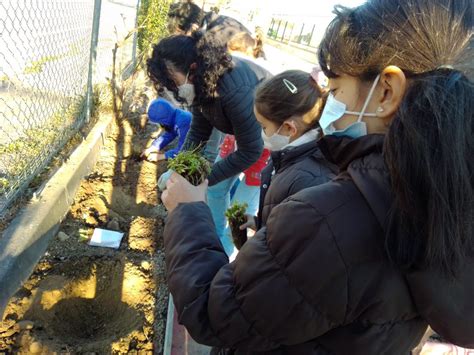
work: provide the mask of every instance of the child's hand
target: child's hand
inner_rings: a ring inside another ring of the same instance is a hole
[[[151,162],[156,162],[166,160],[166,158],[165,154],[160,152],[157,147],[151,146],[143,151],[141,155],[141,158]]]
[[[249,228],[255,231],[256,231],[256,227],[255,220],[254,216],[249,214],[246,214],[247,222],[243,224],[239,227],[240,229],[241,230],[245,230],[243,229]]]
[[[148,156],[147,160],[151,162],[156,162],[166,160],[166,158],[165,154],[158,152],[153,152]]]
[[[157,153],[159,153],[159,149],[157,147],[151,146],[150,147],[146,149],[142,152],[140,156],[143,159],[147,159],[147,161],[149,157],[154,155]]]
[[[190,183],[183,177],[177,173],[173,172],[166,184],[166,189],[161,196],[161,199],[166,208],[169,212],[173,211],[180,203],[201,202],[206,202],[208,182],[207,180],[202,184],[198,186],[195,186]]]

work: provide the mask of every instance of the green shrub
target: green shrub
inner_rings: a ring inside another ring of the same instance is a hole
[[[160,40],[168,35],[167,24],[169,7],[172,1],[170,0],[142,0],[140,6],[138,16],[138,23],[139,27],[138,32],[138,47],[140,52],[147,53],[151,50],[152,46]]]

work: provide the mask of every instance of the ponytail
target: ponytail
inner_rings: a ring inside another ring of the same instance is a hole
[[[386,138],[384,150],[386,160],[390,173],[394,195],[393,207],[389,219],[386,244],[389,255],[396,264],[408,269],[434,267],[447,274],[455,275],[458,268],[473,251],[474,191],[474,92],[472,83],[459,71],[444,68],[421,74],[415,75],[396,116],[392,122]]]
[[[196,44],[196,50],[197,54],[196,61],[196,70],[192,72],[193,76],[193,82],[195,89],[197,101],[203,103],[213,99],[216,94],[218,80],[229,70],[233,67],[231,57],[228,53],[226,44],[222,44],[220,40],[216,38],[216,34],[212,32],[203,33],[199,31],[193,34]]]

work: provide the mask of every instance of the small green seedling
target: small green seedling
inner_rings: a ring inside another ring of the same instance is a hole
[[[247,229],[241,230],[240,226],[247,222],[245,213],[248,206],[246,203],[241,204],[237,203],[234,203],[226,210],[225,215],[228,219],[231,230],[232,238],[235,246],[239,250],[247,240]]]
[[[89,234],[89,230],[87,229],[82,228],[78,230],[78,234],[79,238],[78,237],[79,242],[88,242],[90,237]]]
[[[211,172],[211,168],[209,162],[201,155],[195,151],[182,151],[173,158],[169,160],[168,164],[168,168],[181,175],[193,185],[197,186],[203,183]]]

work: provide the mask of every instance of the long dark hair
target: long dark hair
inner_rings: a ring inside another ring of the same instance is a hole
[[[204,35],[198,31],[191,36],[179,35],[172,36],[164,39],[154,46],[151,58],[147,60],[147,72],[157,91],[161,93],[165,87],[172,92],[177,100],[181,102],[183,101],[178,94],[178,89],[170,75],[170,69],[179,71],[185,74],[189,74],[193,76],[193,82],[195,89],[197,103],[204,103],[212,99],[216,96],[217,84],[222,75],[232,68],[231,56],[227,52],[227,48],[214,39],[213,35]],[[196,69],[191,70],[191,64],[196,63]]]
[[[255,107],[257,111],[267,119],[276,123],[281,124],[293,115],[299,115],[303,117],[303,122],[308,129],[313,128],[318,126],[318,122],[328,93],[319,86],[309,73],[299,70],[288,70],[277,75],[265,81],[257,87],[255,94]],[[292,93],[285,84],[285,80],[289,82],[287,85],[294,85],[297,91]]]
[[[204,13],[199,6],[195,4],[190,1],[182,2],[171,4],[168,14],[168,29],[170,33],[174,33],[178,30],[186,33],[192,30],[194,25],[200,26]]]
[[[385,140],[384,155],[390,174],[394,197],[392,210],[388,217],[386,245],[389,255],[396,264],[407,269],[434,267],[448,274],[455,275],[458,268],[474,250],[474,119],[474,97],[472,48],[473,16],[472,0],[370,0],[365,4],[353,9],[339,7],[335,9],[337,17],[330,25],[320,46],[319,55],[320,65],[327,76],[334,77],[342,73],[357,77],[364,81],[372,80],[388,65],[399,66],[407,76],[409,85],[402,103],[393,119]]]

